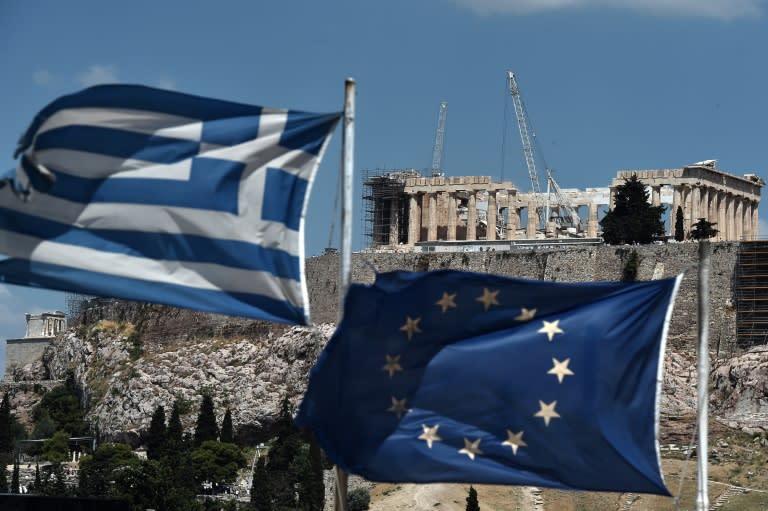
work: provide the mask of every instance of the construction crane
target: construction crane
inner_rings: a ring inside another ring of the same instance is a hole
[[[556,209],[557,215],[554,219],[559,228],[566,229],[570,227],[579,229],[580,220],[577,213],[568,200],[563,194],[544,158],[543,153],[538,145],[535,133],[531,127],[528,114],[520,92],[520,88],[515,75],[512,71],[507,71],[507,78],[510,95],[513,101],[524,154],[531,184],[531,188],[537,205],[540,226],[550,219],[552,214]],[[534,143],[544,165],[547,181],[546,201],[541,191],[536,165],[536,159],[534,151]],[[555,201],[550,200],[553,194]]]
[[[440,106],[433,150],[431,173],[432,177],[438,177],[443,175],[441,168],[444,144],[445,132],[447,113],[447,102],[443,101]]]

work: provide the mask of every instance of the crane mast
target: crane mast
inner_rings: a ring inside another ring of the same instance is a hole
[[[510,71],[507,72],[509,90],[514,106],[525,158],[531,183],[531,188],[534,193],[540,194],[540,188],[533,148],[529,134],[529,124],[527,118],[526,111],[521,97],[518,83],[514,73]]]
[[[431,173],[433,177],[440,176],[443,174],[441,168],[444,144],[445,130],[447,114],[447,102],[443,101],[440,106],[433,150]]]
[[[513,72],[507,70],[507,76],[509,91],[513,101],[522,144],[532,189],[538,209],[538,213],[540,225],[550,220],[550,213],[557,209],[556,224],[561,228],[573,227],[579,229],[580,221],[578,214],[563,194],[546,163],[541,149],[537,146],[541,159],[544,164],[547,182],[546,202],[541,192],[535,160],[534,148],[533,144],[536,143],[536,135],[531,128],[526,109],[522,99],[518,82]],[[553,194],[555,200],[551,201]]]

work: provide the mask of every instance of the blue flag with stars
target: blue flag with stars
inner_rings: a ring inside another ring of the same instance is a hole
[[[522,280],[460,271],[441,271],[424,273],[398,272],[379,274],[374,285],[352,285],[346,298],[343,320],[310,374],[309,386],[295,422],[313,430],[331,460],[344,469],[373,481],[429,483],[446,482],[528,485],[570,489],[668,494],[660,470],[657,423],[663,352],[673,301],[680,278],[634,283],[601,282],[574,284]]]

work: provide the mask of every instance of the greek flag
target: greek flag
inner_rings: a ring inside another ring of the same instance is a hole
[[[0,280],[10,283],[160,303],[218,313],[299,324],[307,324],[309,313],[304,271],[303,227],[306,202],[317,167],[341,113],[321,114],[258,107],[133,85],[104,85],[56,99],[37,115],[15,151],[20,160],[14,176],[0,183],[0,251],[10,257],[0,262]]]

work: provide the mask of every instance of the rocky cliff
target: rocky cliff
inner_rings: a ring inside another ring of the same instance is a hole
[[[33,381],[63,379],[68,371],[74,372],[90,422],[102,437],[125,439],[137,444],[157,404],[169,408],[176,398],[186,405],[185,426],[192,427],[202,391],[212,392],[220,420],[227,406],[232,410],[235,428],[249,440],[267,434],[284,397],[297,404],[305,388],[309,371],[335,326],[325,322],[310,330],[137,303],[97,300],[81,311],[81,323],[56,339],[40,361],[15,371],[14,401],[23,419],[39,395],[30,386]],[[716,369],[713,373],[713,412],[727,424],[751,432],[763,432],[768,404],[768,347],[739,352],[731,339],[735,314],[729,304],[736,249],[732,243],[715,245],[712,272],[712,355]],[[522,277],[564,281],[619,279],[629,248],[591,247],[582,249],[538,251],[519,254],[490,253],[425,255],[413,254],[357,254],[353,261],[353,279],[360,282],[372,282],[375,270],[457,268]],[[695,244],[637,246],[641,259],[639,275],[642,280],[669,276],[688,270],[682,284],[670,331],[661,404],[662,416],[673,418],[695,413]],[[336,315],[336,256],[324,256],[307,261],[307,274],[314,318],[331,322]]]

